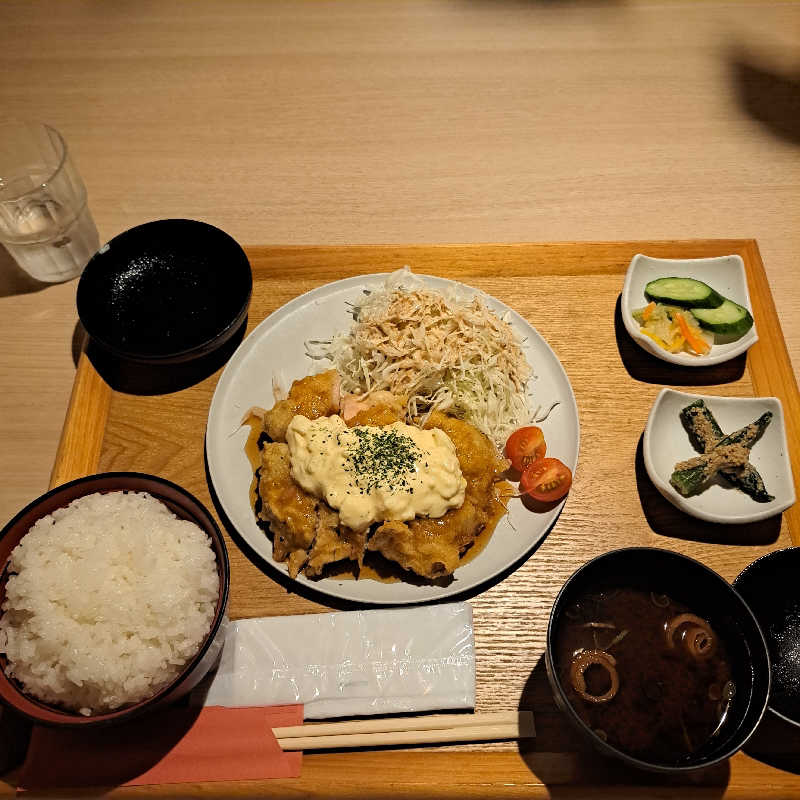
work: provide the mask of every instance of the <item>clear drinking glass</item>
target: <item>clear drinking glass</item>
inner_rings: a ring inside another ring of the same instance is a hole
[[[83,181],[69,156],[65,142],[57,130],[45,124],[20,121],[0,122],[0,240],[21,268],[40,281],[55,282],[68,280],[80,274],[91,256],[99,249],[98,234],[87,204],[87,193]]]

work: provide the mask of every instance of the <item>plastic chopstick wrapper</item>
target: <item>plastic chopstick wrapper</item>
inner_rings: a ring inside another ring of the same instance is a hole
[[[220,663],[204,700],[205,704],[231,707],[303,703],[305,719],[473,708],[475,701],[475,658],[471,607],[466,602],[405,609],[370,610],[249,619],[230,622]]]

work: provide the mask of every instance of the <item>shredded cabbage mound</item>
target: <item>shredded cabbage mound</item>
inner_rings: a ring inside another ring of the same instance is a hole
[[[433,410],[445,411],[468,421],[491,438],[501,450],[511,432],[528,423],[532,417],[525,390],[531,371],[511,326],[493,312],[477,297],[465,299],[431,290],[407,268],[391,274],[379,290],[367,293],[362,303],[353,309],[354,323],[350,330],[336,333],[329,341],[308,341],[305,348],[312,359],[329,359],[341,376],[341,391],[368,396],[382,390],[407,399],[407,418],[424,420]]]

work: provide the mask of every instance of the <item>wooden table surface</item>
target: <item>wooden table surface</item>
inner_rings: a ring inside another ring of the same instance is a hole
[[[103,240],[146,220],[178,216],[202,219],[222,227],[244,244],[301,244],[756,238],[793,363],[800,366],[800,281],[796,276],[800,234],[800,2],[521,2],[517,0],[421,0],[317,2],[215,2],[113,3],[85,2],[0,3],[0,99],[4,116],[43,119],[61,130],[86,181],[92,210]],[[74,306],[76,281],[48,287],[33,283],[0,251],[0,525],[47,487],[82,342]]]

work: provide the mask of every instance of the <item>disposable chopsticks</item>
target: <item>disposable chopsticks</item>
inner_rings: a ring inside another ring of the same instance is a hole
[[[501,740],[534,737],[535,733],[532,711],[515,712],[493,712],[477,714],[459,714],[424,717],[405,717],[312,724],[274,728],[273,732],[283,750],[323,749],[456,742]]]

